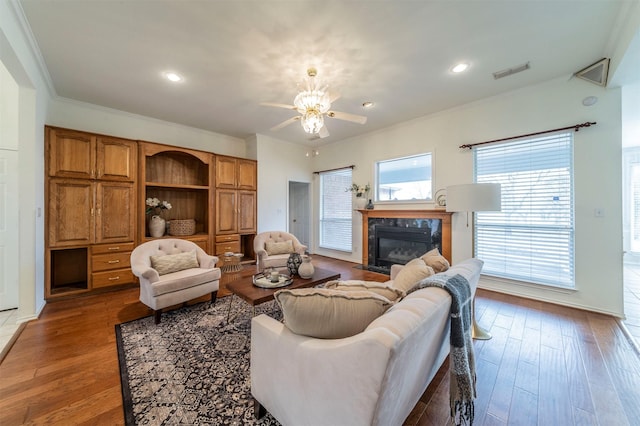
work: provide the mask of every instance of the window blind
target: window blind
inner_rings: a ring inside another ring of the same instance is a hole
[[[474,148],[474,178],[477,183],[500,182],[502,194],[502,210],[498,212],[479,212],[475,214],[474,233],[474,255],[484,261],[483,273],[515,280],[568,288],[575,288],[574,259],[574,206],[573,183],[573,132],[563,132],[533,138],[521,139],[516,141],[478,147]]]
[[[319,230],[319,246],[323,248],[347,251],[352,251],[352,193],[345,190],[352,185],[352,168],[336,170],[320,173],[320,207]]]

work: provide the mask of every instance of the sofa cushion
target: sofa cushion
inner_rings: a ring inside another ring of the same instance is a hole
[[[193,250],[175,254],[150,256],[151,267],[157,271],[159,275],[164,275],[170,273],[192,268],[198,268],[199,266],[195,249]]]
[[[205,283],[215,281],[220,279],[221,273],[219,268],[208,269],[192,268],[167,274],[161,277],[161,279],[151,284],[151,288],[152,296],[156,297],[165,294],[186,289],[187,288],[198,286]]]
[[[342,281],[338,280],[328,282],[325,286],[325,288],[344,291],[368,291],[380,295],[393,302],[405,296],[403,291],[393,286],[393,282],[389,281],[384,283],[378,282],[358,280],[346,280]]]
[[[272,255],[287,254],[295,252],[294,251],[293,243],[290,239],[286,241],[277,242],[267,241],[265,244],[265,249],[268,255]]]
[[[434,274],[434,269],[426,264],[421,258],[417,258],[410,261],[398,272],[393,281],[393,286],[405,293],[409,290],[419,281]]]
[[[437,273],[447,271],[450,267],[450,265],[446,258],[442,256],[437,248],[435,248],[422,256],[421,259]]]
[[[391,302],[382,296],[366,291],[344,291],[322,288],[303,288],[305,289],[281,290],[273,294],[282,309],[285,324],[293,333],[317,338],[330,339],[337,339],[352,336],[361,332],[375,319],[381,315],[391,306]]]

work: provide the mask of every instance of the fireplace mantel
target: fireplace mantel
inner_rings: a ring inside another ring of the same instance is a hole
[[[442,254],[451,264],[451,212],[447,212],[443,209],[423,210],[393,210],[373,209],[371,210],[358,210],[362,215],[362,265],[368,265],[368,254],[369,228],[368,224],[369,218],[413,219],[440,219],[442,222]]]

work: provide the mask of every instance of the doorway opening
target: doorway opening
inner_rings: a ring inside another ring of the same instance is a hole
[[[311,211],[310,182],[289,181],[288,186],[288,232],[294,235],[303,244],[310,248],[311,246]]]

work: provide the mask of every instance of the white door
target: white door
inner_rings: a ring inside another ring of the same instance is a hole
[[[296,236],[301,243],[305,245],[310,249],[310,199],[309,192],[310,186],[308,182],[299,182],[289,181],[289,228],[288,232]]]
[[[18,166],[18,152],[0,149],[0,310],[18,308],[18,254],[19,250],[18,233]]]
[[[18,179],[18,152],[4,149],[0,149],[0,310],[18,308]]]

